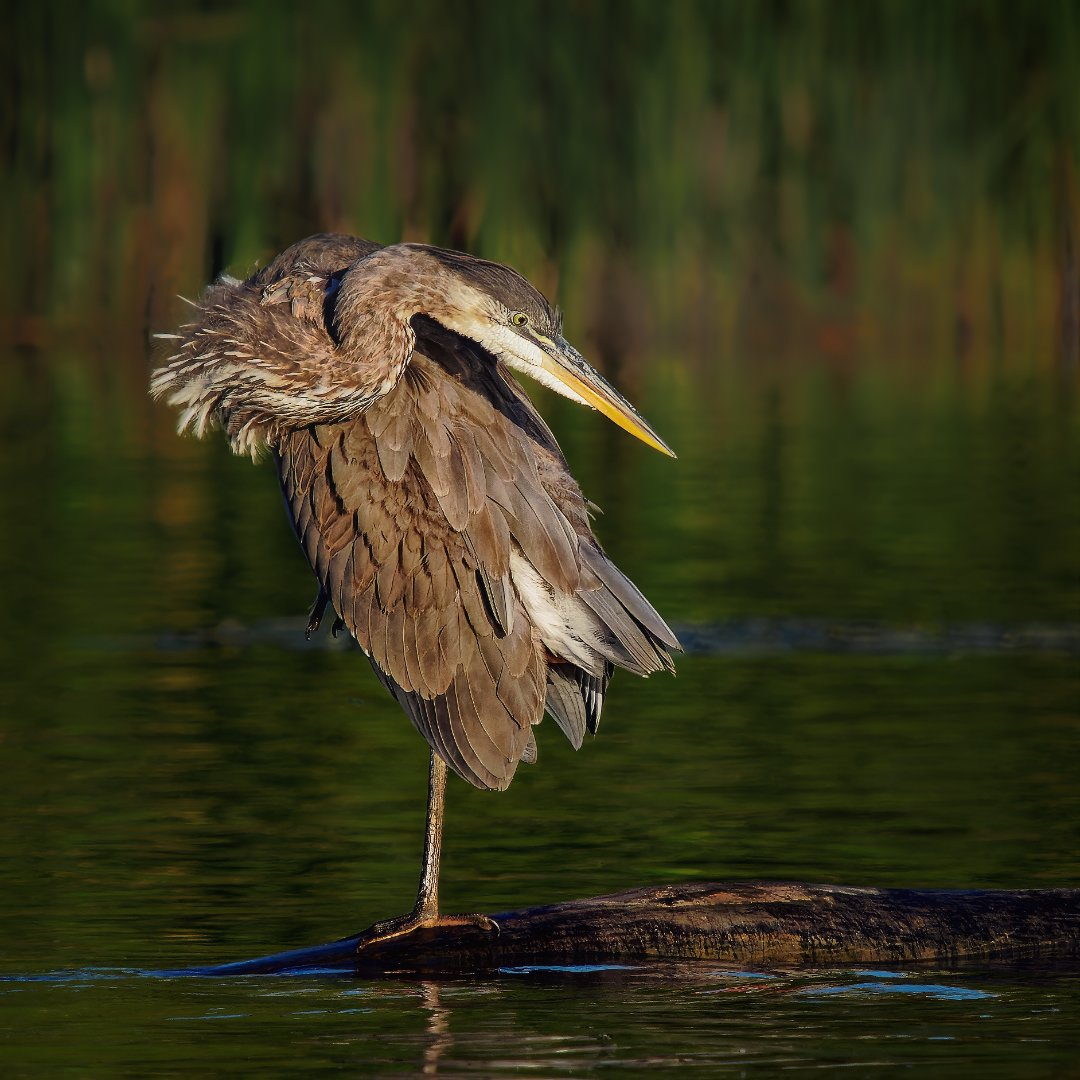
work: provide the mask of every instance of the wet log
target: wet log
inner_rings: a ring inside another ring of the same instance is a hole
[[[193,970],[187,974],[224,975],[317,970],[477,972],[515,966],[629,963],[653,960],[698,960],[753,967],[942,961],[976,958],[1080,958],[1080,889],[1002,891],[882,889],[776,882],[688,884],[642,888],[616,894],[496,914],[499,933],[458,926],[436,927],[356,952],[357,937],[249,961]]]

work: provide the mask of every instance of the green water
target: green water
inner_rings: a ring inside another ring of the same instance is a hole
[[[9,409],[3,544],[4,617],[1,865],[0,1027],[14,1074],[146,1075],[265,1067],[577,1075],[600,1069],[696,1065],[707,1070],[848,1064],[950,1068],[976,1076],[1051,1073],[1071,1058],[1080,990],[1074,968],[933,968],[875,976],[852,970],[732,973],[710,967],[575,973],[509,971],[480,981],[372,983],[324,976],[183,981],[130,972],[221,962],[332,939],[408,906],[415,886],[426,781],[425,748],[354,650],[301,635],[311,584],[280,509],[271,468],[229,458],[221,445],[174,441],[163,417],[159,445],[143,453],[74,398],[78,438],[46,444],[21,413]],[[878,885],[1019,887],[1075,885],[1080,874],[1080,676],[1076,656],[1077,427],[1073,414],[1022,385],[1000,387],[986,404],[915,408],[897,392],[885,417],[875,388],[838,399],[811,374],[803,387],[758,391],[720,438],[697,409],[668,407],[682,457],[671,464],[612,438],[594,416],[554,410],[586,488],[612,508],[597,525],[615,555],[669,616],[690,645],[675,678],[615,679],[599,736],[575,754],[553,727],[541,730],[540,760],[499,797],[451,782],[442,894],[447,910],[498,910],[670,880],[776,878]]]
[[[239,272],[321,227],[455,244],[516,263],[565,307],[567,336],[629,394],[680,455],[669,462],[583,409],[535,392],[588,496],[601,505],[600,539],[687,642],[676,678],[616,676],[598,737],[574,754],[551,724],[540,729],[539,760],[499,796],[451,780],[442,891],[445,909],[494,911],[661,882],[762,878],[874,885],[1008,888],[1080,886],[1080,443],[1075,340],[1080,32],[1072,4],[832,5],[525,3],[510,20],[486,4],[452,5],[318,4],[266,18],[260,4],[178,5],[169,15],[140,4],[22,5],[6,65],[1,248],[12,271],[0,298],[0,1065],[3,1075],[158,1076],[273,1072],[575,1076],[695,1068],[703,1074],[849,1066],[859,1075],[904,1069],[967,1076],[1061,1075],[1075,1068],[1080,989],[1075,962],[749,972],[667,965],[589,971],[507,970],[482,979],[369,981],[325,975],[187,980],[152,974],[324,942],[409,907],[416,886],[427,750],[353,648],[302,634],[313,583],[283,515],[273,471],[173,433],[174,418],[146,398],[147,331],[174,326],[187,296],[225,266]]]
[[[171,983],[85,976],[71,981],[13,987],[4,1010],[13,1027],[7,1053],[20,1061],[19,1075],[71,1073],[86,1076],[350,1072],[365,1075],[629,1075],[689,1068],[703,1075],[842,1067],[858,1076],[913,1068],[931,1075],[951,1074],[962,1060],[973,1077],[1067,1075],[1076,1041],[1060,1011],[1062,1000],[1076,1000],[1077,979],[1067,974],[899,972],[741,973],[703,969],[566,973],[508,971],[495,980],[442,983],[393,981],[365,984],[323,978]]]

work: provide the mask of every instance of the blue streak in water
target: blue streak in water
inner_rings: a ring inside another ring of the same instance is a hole
[[[801,995],[831,997],[852,994],[921,996],[942,1000],[978,1000],[994,998],[998,995],[977,989],[951,986],[942,984],[902,983],[879,981],[866,981],[847,985],[805,988],[798,991]]]

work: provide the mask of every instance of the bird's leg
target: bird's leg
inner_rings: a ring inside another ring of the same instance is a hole
[[[417,898],[413,913],[419,919],[438,918],[438,891],[441,856],[447,775],[447,767],[440,755],[430,751],[428,803],[422,864]]]
[[[422,865],[417,898],[413,910],[408,914],[373,924],[360,935],[356,951],[362,951],[382,942],[410,934],[419,929],[455,925],[479,927],[484,930],[498,932],[498,925],[487,916],[478,914],[439,916],[438,885],[443,829],[447,767],[442,758],[432,750],[430,760],[428,804]]]

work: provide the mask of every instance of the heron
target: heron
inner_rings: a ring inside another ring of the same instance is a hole
[[[681,649],[677,637],[637,587],[609,559],[591,530],[590,508],[549,428],[512,373],[522,373],[579,404],[592,407],[652,448],[676,456],[644,419],[563,337],[561,314],[522,275],[501,264],[421,243],[381,244],[330,232],[298,241],[245,281],[223,275],[194,303],[195,315],[168,338],[174,347],[152,374],[151,393],[181,410],[177,430],[201,436],[218,425],[238,455],[272,455],[293,529],[319,586],[308,624],[309,637],[332,605],[335,631],[347,630],[430,748],[427,814],[418,894],[410,913],[376,923],[361,935],[359,949],[426,928],[465,923],[498,930],[486,916],[440,914],[438,890],[448,769],[479,789],[505,791],[520,764],[536,760],[535,728],[547,713],[577,750],[597,730],[608,684],[616,667],[644,676],[674,669],[670,654]]]

